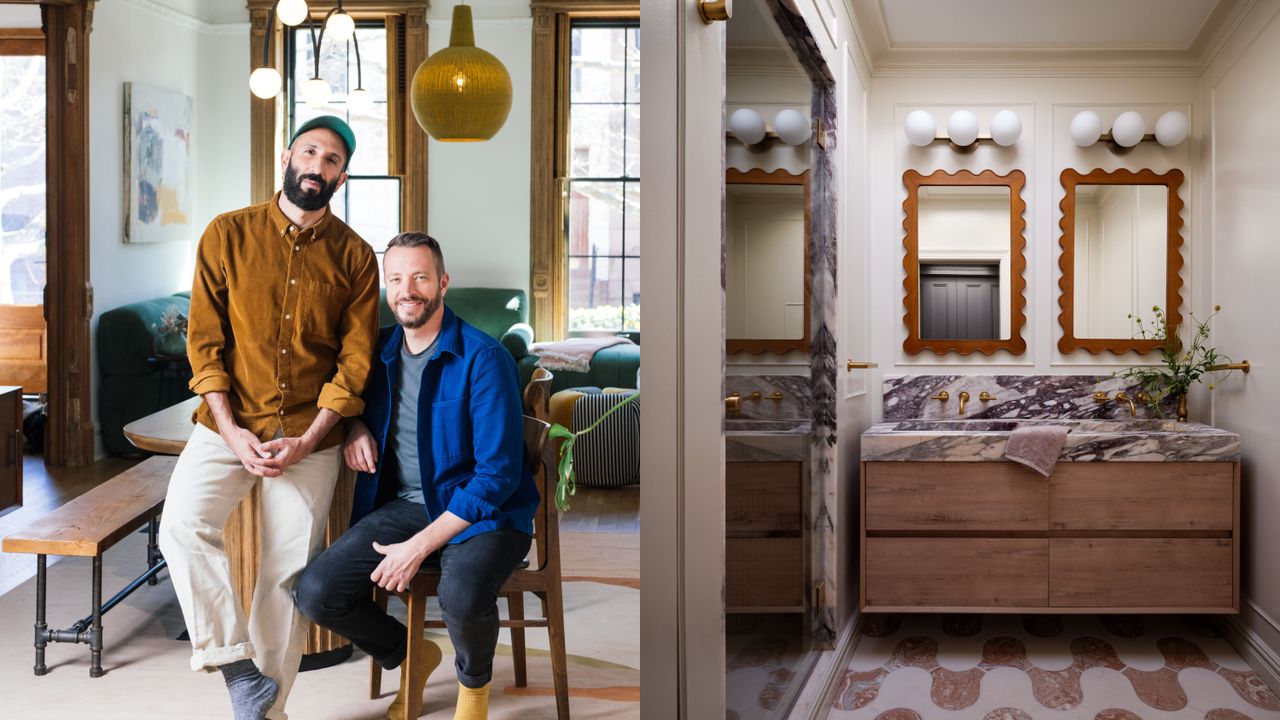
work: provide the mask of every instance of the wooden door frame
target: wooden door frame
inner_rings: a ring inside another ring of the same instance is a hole
[[[46,245],[47,275],[44,306],[48,331],[48,391],[49,399],[45,462],[54,466],[81,466],[91,464],[94,458],[94,428],[91,398],[90,322],[93,312],[93,290],[90,281],[89,242],[89,153],[88,149],[89,111],[89,39],[95,0],[6,0],[11,3],[40,6],[45,39],[47,124],[46,145]]]

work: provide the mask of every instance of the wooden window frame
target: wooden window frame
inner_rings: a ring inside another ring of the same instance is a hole
[[[385,22],[387,31],[388,74],[404,72],[388,85],[388,175],[401,177],[401,229],[428,232],[428,136],[419,130],[407,98],[413,72],[428,56],[428,27],[426,19],[429,2],[422,0],[344,0],[343,8],[357,20],[377,20]],[[279,173],[279,156],[286,145],[286,94],[282,92],[274,99],[251,98],[250,140],[251,202],[265,202],[276,192]],[[250,71],[261,64],[268,18],[275,0],[248,0],[251,20]],[[284,50],[284,27],[276,21],[272,29],[270,64],[283,74],[285,66]],[[312,17],[318,21],[330,7],[312,7]],[[400,60],[398,36],[404,34],[404,57]]]
[[[640,18],[639,0],[533,0],[530,5],[533,20],[531,98],[530,321],[538,340],[562,340],[567,334],[568,308],[568,251],[564,228],[564,215],[567,203],[569,92],[569,24],[575,20],[630,20]]]
[[[43,30],[39,28],[0,28],[0,56],[45,56],[45,38]]]

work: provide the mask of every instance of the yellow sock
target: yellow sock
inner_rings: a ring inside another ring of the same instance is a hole
[[[403,720],[405,716],[408,692],[417,692],[417,698],[421,698],[424,691],[426,681],[434,670],[438,667],[442,660],[442,651],[436,643],[428,640],[422,644],[417,659],[419,667],[423,667],[425,671],[421,673],[421,683],[417,683],[415,688],[407,688],[403,681],[395,698],[387,711],[387,717],[391,720]]]
[[[469,688],[459,682],[458,691],[458,696],[454,720],[487,720],[487,710],[490,685],[487,684],[480,688]]]

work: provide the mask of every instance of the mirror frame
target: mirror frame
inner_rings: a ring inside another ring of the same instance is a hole
[[[1178,327],[1182,318],[1180,313],[1182,280],[1180,274],[1184,261],[1181,251],[1183,240],[1181,233],[1183,203],[1179,191],[1184,179],[1182,171],[1175,169],[1161,175],[1149,169],[1134,171],[1123,169],[1112,171],[1097,169],[1085,174],[1067,167],[1059,178],[1066,193],[1060,203],[1061,214],[1059,243],[1061,248],[1058,265],[1061,271],[1058,302],[1060,307],[1059,320],[1063,333],[1058,342],[1059,351],[1065,354],[1082,349],[1094,354],[1109,352],[1119,355],[1128,352],[1145,354],[1159,348],[1165,341],[1122,338],[1077,338],[1074,333],[1074,276],[1076,188],[1080,185],[1162,185],[1168,189],[1166,264],[1166,290],[1165,309],[1170,327]]]
[[[951,173],[940,170],[926,176],[914,170],[907,170],[902,177],[908,193],[903,203],[905,214],[903,221],[905,254],[903,264],[906,274],[903,283],[905,291],[903,321],[909,331],[902,348],[912,356],[928,350],[940,355],[951,352],[967,355],[977,351],[990,356],[1000,349],[1018,356],[1026,351],[1026,343],[1022,336],[1022,329],[1025,324],[1026,259],[1025,255],[1026,205],[1022,192],[1026,182],[1024,173],[1018,169],[1001,176],[991,170],[975,173],[964,169]],[[920,286],[918,226],[919,190],[920,186],[1004,186],[1010,189],[1010,329],[1010,338],[987,340],[925,339],[920,337]]]
[[[810,181],[811,171],[807,170],[795,175],[782,168],[770,172],[757,168],[747,171],[730,168],[726,170],[725,184],[798,185],[803,186],[804,230],[803,286],[804,308],[803,336],[797,339],[733,339],[726,337],[726,354],[742,353],[761,354],[767,352],[783,354],[793,350],[809,351],[810,338],[810,313],[811,303],[810,292],[811,282],[810,247],[812,242],[811,233]],[[727,293],[727,277],[724,287]],[[725,223],[727,229],[727,211]]]

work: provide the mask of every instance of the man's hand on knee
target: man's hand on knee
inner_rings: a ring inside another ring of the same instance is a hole
[[[280,470],[267,464],[271,454],[267,447],[250,431],[241,427],[236,427],[222,434],[223,440],[234,453],[248,472],[261,477],[276,477],[282,474]]]
[[[390,591],[401,592],[405,590],[423,562],[433,549],[421,547],[412,537],[409,541],[388,545],[382,545],[376,542],[372,544],[375,551],[385,556],[370,576],[372,581],[378,586]]]

